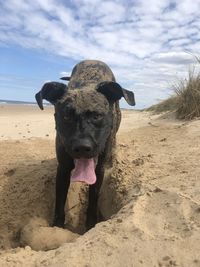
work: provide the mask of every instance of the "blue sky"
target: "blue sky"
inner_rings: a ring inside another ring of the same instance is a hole
[[[34,95],[41,87],[44,82],[52,80],[59,81],[59,77],[65,73],[69,74],[75,64],[84,59],[98,59],[104,61],[112,68],[117,80],[123,87],[133,90],[136,96],[137,108],[143,108],[169,96],[172,92],[172,85],[179,78],[187,76],[188,69],[194,62],[193,54],[197,55],[200,50],[200,0],[193,1],[189,0],[178,1],[164,0],[117,0],[113,1],[97,0],[59,0],[10,0],[4,1],[0,0],[0,99],[34,101]],[[128,107],[122,100],[121,107]]]

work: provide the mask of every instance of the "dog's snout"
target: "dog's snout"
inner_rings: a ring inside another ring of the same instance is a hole
[[[92,144],[88,141],[82,141],[77,143],[72,146],[72,152],[75,158],[84,157],[89,157],[91,156],[93,152],[93,148]]]

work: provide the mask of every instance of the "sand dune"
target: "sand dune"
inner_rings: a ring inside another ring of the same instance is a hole
[[[117,157],[113,169],[108,171],[101,192],[99,204],[102,214],[107,220],[98,224],[88,232],[84,234],[85,211],[87,204],[87,187],[79,184],[71,184],[66,207],[66,230],[49,227],[53,220],[55,176],[56,166],[54,140],[55,133],[54,126],[53,109],[49,107],[42,111],[33,106],[24,106],[0,105],[0,121],[1,125],[0,142],[0,253],[0,266],[20,266],[50,266],[54,267],[67,266],[73,267],[83,266],[100,267],[104,266],[165,267],[173,266],[186,267],[200,266],[200,167],[199,163],[200,153],[200,121],[184,122],[175,120],[173,114],[153,115],[151,113],[134,111],[123,111],[123,118],[120,130],[118,134]]]

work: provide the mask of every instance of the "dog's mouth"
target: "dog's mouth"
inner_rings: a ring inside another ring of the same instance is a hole
[[[74,163],[75,167],[72,171],[71,174],[71,181],[74,182],[82,182],[90,185],[96,183],[96,176],[95,169],[98,161],[98,157],[94,157],[96,158],[86,158],[74,159]]]

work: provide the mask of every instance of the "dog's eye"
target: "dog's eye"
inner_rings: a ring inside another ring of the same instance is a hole
[[[103,118],[102,114],[94,114],[92,118],[94,119],[92,120],[99,121]]]
[[[71,116],[67,115],[64,116],[64,121],[69,122],[72,120]]]

